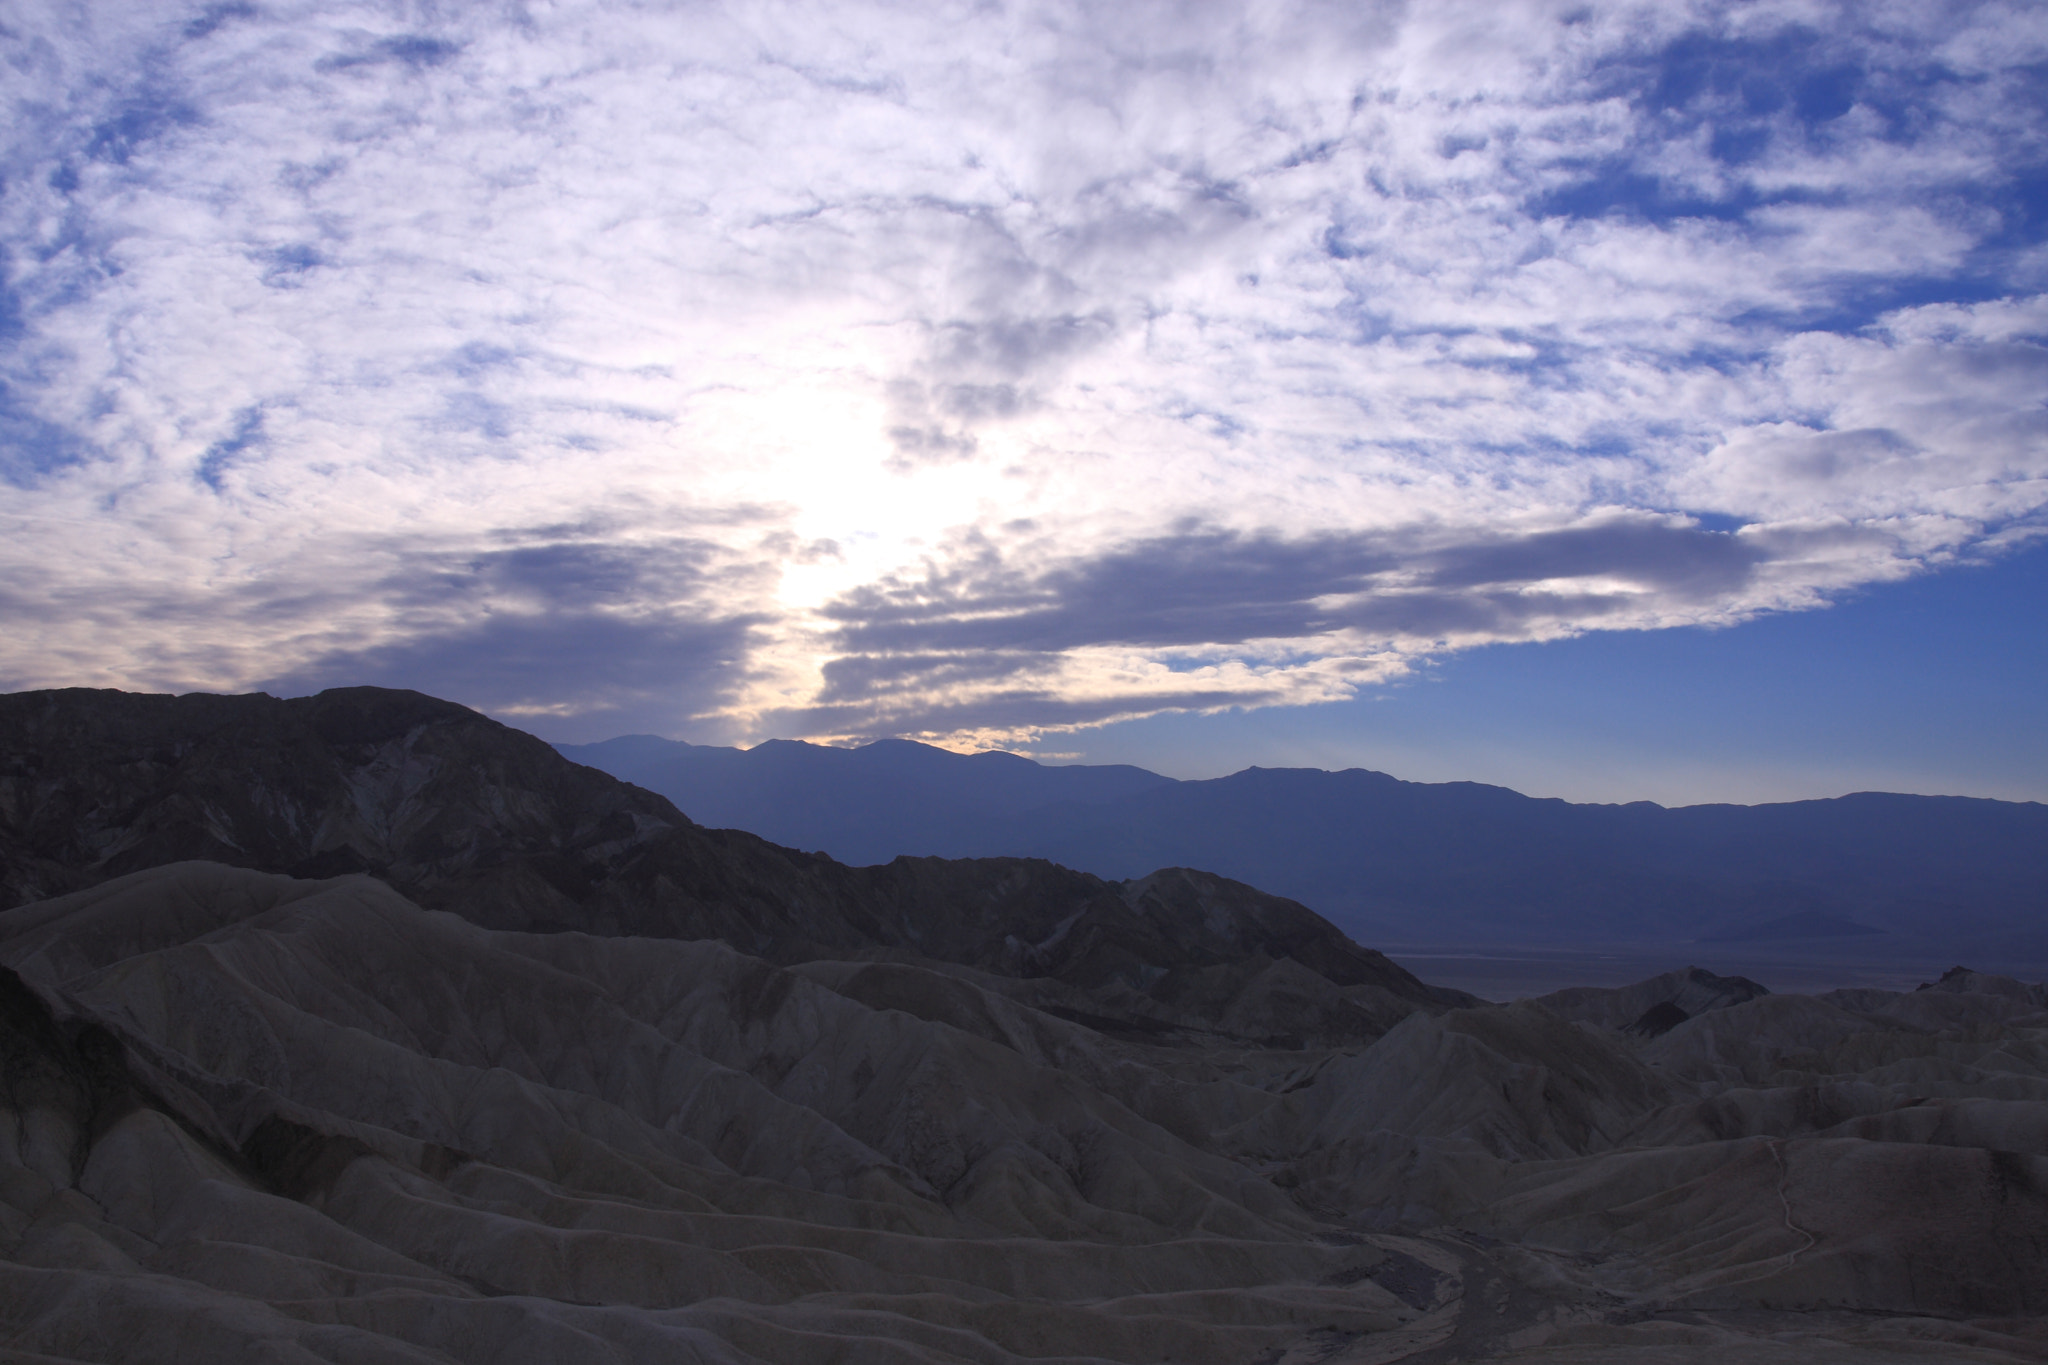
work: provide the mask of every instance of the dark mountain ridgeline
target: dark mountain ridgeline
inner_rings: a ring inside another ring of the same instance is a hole
[[[903,859],[863,869],[778,846],[747,832],[697,826],[664,798],[563,757],[541,741],[456,705],[404,691],[348,687],[290,701],[257,695],[149,696],[79,689],[0,696],[0,889],[11,906],[146,868],[196,859],[307,878],[367,871],[425,907],[451,910],[487,928],[720,940],[776,962],[861,954],[935,959],[1011,978],[1050,977],[1079,990],[1137,992],[1103,1017],[1198,1023],[1275,961],[1294,960],[1331,988],[1320,1027],[1354,1037],[1384,1028],[1387,1012],[1337,998],[1360,986],[1412,1003],[1453,1004],[1467,997],[1431,988],[1297,904],[1203,872],[1169,868],[1118,884],[1036,859]]]
[[[858,864],[912,852],[949,856],[1030,855],[1117,878],[1161,865],[1196,864],[1311,905],[1362,938],[1411,943],[1673,942],[1771,929],[1770,941],[1841,937],[1844,922],[1915,944],[1931,932],[2048,956],[2048,805],[1879,793],[1753,806],[1576,805],[1476,783],[1412,783],[1369,770],[1251,769],[1210,781],[1142,780],[1134,769],[1040,768],[1033,778],[1016,756],[956,755],[899,741],[848,751],[778,741],[746,752],[636,737],[563,750],[668,796],[707,824],[734,824]]]
[[[794,741],[770,740],[749,750],[687,744],[644,735],[558,748],[575,760],[652,790],[688,793],[682,804],[700,824],[757,831],[771,828],[802,832],[792,846],[824,849],[842,861],[858,864],[884,863],[899,854],[957,856],[944,851],[988,840],[991,821],[1068,803],[1090,807],[1176,786],[1173,780],[1129,765],[1052,767],[1008,753],[959,754],[912,741],[886,740],[849,750]]]

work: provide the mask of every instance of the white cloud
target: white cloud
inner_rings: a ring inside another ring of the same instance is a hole
[[[2048,506],[2041,236],[2015,183],[2043,160],[2043,100],[2022,68],[2048,39],[2035,10],[1803,5],[647,6],[30,7],[0,39],[15,80],[0,218],[8,293],[0,314],[0,555],[7,683],[230,687],[366,676],[444,680],[467,700],[605,730],[1016,735],[1148,710],[1339,697],[1432,651],[1498,639],[1741,618],[2025,536]],[[612,564],[618,591],[510,589],[499,570],[517,546],[536,564]],[[1471,579],[1479,562],[1526,563],[1523,578]],[[879,610],[925,633],[884,639]]]

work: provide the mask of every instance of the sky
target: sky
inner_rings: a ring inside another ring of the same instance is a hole
[[[1851,594],[1830,610],[1768,615],[1736,627],[1590,633],[1565,641],[1490,646],[1450,656],[1345,704],[1236,712],[1216,717],[1164,715],[1061,736],[1071,761],[1132,763],[1180,778],[1214,778],[1249,766],[1377,769],[1416,781],[1483,780],[1535,795],[1596,802],[1651,800],[1668,805],[1813,799],[1869,790],[2048,800],[2048,737],[2042,680],[2048,677],[2048,543],[1983,566],[1963,567]]]
[[[2048,800],[2040,692],[2048,519],[2048,7],[2017,4],[1197,4],[17,3],[0,29],[0,686],[278,692],[369,682],[445,695],[560,742],[639,732],[714,743],[902,737],[1203,775],[1258,761],[1475,778],[1581,799],[1774,799],[1874,786]]]

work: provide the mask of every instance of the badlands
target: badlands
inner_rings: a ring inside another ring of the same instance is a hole
[[[905,859],[865,869],[693,824],[671,805],[460,707],[409,693],[349,688],[302,699],[47,692],[0,696],[0,1032],[0,1360],[27,1362],[1216,1362],[1995,1362],[2048,1359],[2048,991],[1961,968],[1918,990],[1789,995],[1697,970],[1502,1005],[1429,986],[1293,902],[1187,868],[1112,883],[1039,861]]]

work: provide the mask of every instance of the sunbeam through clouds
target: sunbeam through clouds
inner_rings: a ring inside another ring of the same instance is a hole
[[[998,742],[1165,711],[1332,701],[1478,643],[1744,620],[2018,545],[2048,526],[2048,10],[1993,4],[941,5],[29,4],[0,25],[8,107],[0,233],[0,670],[6,684],[289,690],[350,680],[416,686],[589,739],[631,728],[731,741],[773,734]]]

